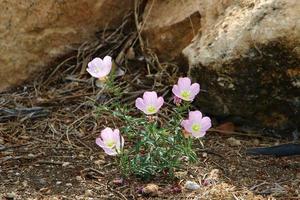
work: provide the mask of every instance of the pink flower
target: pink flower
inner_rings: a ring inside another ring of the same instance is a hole
[[[113,59],[109,56],[105,56],[103,60],[102,59],[97,57],[93,59],[93,60],[88,63],[88,68],[86,69],[90,75],[96,78],[101,79],[105,78],[110,72],[112,67],[112,63],[111,59]]]
[[[191,84],[191,82],[190,78],[186,77],[182,78],[179,78],[177,85],[174,85],[172,89],[173,94],[178,97],[186,101],[193,101],[195,97],[200,91],[200,85],[197,83],[195,83]]]
[[[117,155],[123,147],[124,145],[124,139],[120,134],[119,130],[115,128],[114,132],[110,127],[109,129],[108,127],[101,131],[100,137],[96,138],[96,144],[102,148],[105,152],[107,154],[113,156]]]
[[[190,133],[196,138],[203,137],[208,129],[211,127],[211,119],[208,117],[203,117],[202,119],[202,114],[201,112],[197,110],[198,111],[190,111],[189,113],[189,117],[187,120],[183,120],[181,123],[181,127],[182,125],[186,131]]]
[[[163,97],[158,97],[156,92],[152,91],[153,92],[144,92],[143,96],[143,100],[142,98],[137,98],[135,104],[138,109],[142,111],[146,114],[148,115],[157,113],[159,109],[160,109],[164,102],[164,101]]]

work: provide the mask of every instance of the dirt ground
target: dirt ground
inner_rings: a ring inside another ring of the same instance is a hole
[[[65,132],[55,131],[55,119],[49,118],[42,121],[32,121],[25,123],[13,121],[1,126],[1,136],[7,149],[1,150],[0,158],[1,166],[0,176],[1,180],[0,192],[3,199],[145,199],[150,198],[139,193],[139,189],[149,182],[143,182],[133,178],[126,179],[121,183],[115,181],[121,177],[116,167],[111,164],[111,158],[104,155],[103,151],[96,146],[94,140],[98,133],[97,129],[93,131],[84,131],[83,136],[75,136],[85,127],[79,127],[75,130],[70,131],[69,140]],[[150,182],[160,186],[157,199],[300,199],[300,157],[279,158],[269,157],[254,157],[246,156],[244,152],[247,147],[253,145],[253,138],[236,138],[241,141],[242,146],[231,147],[226,136],[210,133],[206,137],[204,143],[207,151],[199,152],[199,163],[181,172],[177,180],[154,180]],[[201,189],[191,192],[184,189],[178,191],[173,189],[184,185],[185,180],[193,180],[201,184]],[[215,182],[207,186],[203,182],[204,178],[213,171],[217,172]],[[265,145],[273,145],[274,141],[259,141]],[[21,133],[16,132],[17,127],[21,127]]]
[[[114,39],[100,40],[103,42],[89,43],[80,47],[74,55],[70,57],[49,72],[43,72],[32,82],[23,86],[0,95],[0,198],[5,199],[176,199],[274,199],[300,199],[300,156],[278,158],[265,156],[245,156],[245,151],[248,147],[259,146],[267,146],[287,142],[282,140],[278,141],[272,138],[262,137],[258,134],[246,134],[237,132],[225,133],[209,131],[203,140],[204,148],[199,144],[195,146],[200,161],[177,172],[176,179],[171,180],[162,176],[147,182],[131,177],[123,179],[113,162],[113,158],[106,156],[102,150],[95,145],[95,139],[106,124],[115,124],[112,113],[106,112],[95,114],[96,105],[107,105],[116,101],[121,104],[133,105],[133,100],[145,90],[152,90],[154,85],[158,92],[171,102],[170,89],[173,81],[177,79],[179,74],[173,71],[173,66],[165,71],[158,69],[151,69],[154,74],[149,73],[149,66],[143,63],[141,57],[131,62],[134,67],[119,57],[128,46],[134,37],[123,36],[121,31],[110,34],[118,38]],[[117,79],[118,84],[121,88],[123,97],[116,100],[115,95],[119,90],[108,92],[99,91],[93,84],[91,78],[85,73],[86,63],[95,55],[102,57],[108,53],[118,59],[126,73]],[[157,185],[160,189],[153,194],[145,195],[140,190],[150,183]],[[184,188],[185,181],[195,181],[201,186],[199,190],[189,191]],[[169,64],[159,63],[163,67]],[[23,108],[36,108],[32,110]]]

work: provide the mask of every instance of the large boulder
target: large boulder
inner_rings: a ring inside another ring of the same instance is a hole
[[[184,49],[183,53],[188,59],[190,67],[190,75],[201,84],[202,88],[206,90],[199,99],[199,105],[208,112],[218,115],[238,115],[256,124],[281,129],[291,126],[299,126],[300,122],[300,0],[254,0],[232,1],[207,0],[201,2],[201,32],[194,38],[193,42]]]
[[[96,31],[107,29],[115,28],[120,25],[124,16],[131,10],[133,10],[133,0],[72,0],[68,1],[60,0],[28,0],[24,1],[14,0],[0,0],[0,92],[11,86],[18,84],[25,80],[35,72],[44,69],[52,61],[56,58],[67,53],[79,44],[94,37]]]
[[[182,50],[191,42],[198,32],[200,25],[201,20],[199,10],[199,1],[195,0],[165,0],[163,1],[149,0],[146,6],[143,17],[144,21],[144,25],[142,27],[143,32],[142,33],[143,38],[147,47],[156,53],[161,60],[166,61],[172,61],[180,59]]]

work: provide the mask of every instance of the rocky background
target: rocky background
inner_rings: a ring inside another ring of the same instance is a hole
[[[94,39],[98,31],[109,30],[119,27],[126,15],[133,10],[133,0],[70,0],[26,0],[22,1],[16,0],[0,0],[0,92],[11,86],[21,85],[26,80],[32,80],[37,72],[48,69],[52,67],[50,63],[61,57],[66,55],[84,42]]]
[[[241,123],[250,123],[260,126],[274,128],[278,130],[293,129],[300,125],[300,0],[200,0],[147,0],[145,4],[142,26],[140,28],[145,47],[150,51],[156,53],[160,61],[183,63],[190,76],[201,84],[203,91],[197,103],[204,111],[213,115],[228,117],[235,116],[241,116]],[[66,55],[85,41],[94,39],[97,31],[113,29],[119,27],[126,15],[134,10],[134,0],[75,0],[71,1],[57,0],[44,1],[40,0],[12,1],[0,0],[0,91],[21,84],[25,80],[33,80],[35,74],[40,71],[49,69],[54,60]]]

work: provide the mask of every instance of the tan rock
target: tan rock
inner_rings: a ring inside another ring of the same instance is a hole
[[[153,0],[149,0],[145,9],[144,16],[144,21],[145,23],[143,27],[143,38],[145,41],[145,45],[157,54],[159,58],[165,61],[168,60],[173,60],[179,57],[182,51],[192,40],[197,33],[200,27],[199,1],[195,0],[167,0],[161,1]]]
[[[74,0],[70,1],[60,0],[28,0],[24,1],[12,0],[0,0],[0,92],[6,88],[13,85],[19,84],[37,71],[45,69],[48,64],[56,58],[69,52],[79,44],[94,37],[95,32],[107,28],[115,28],[120,25],[124,16],[133,8],[133,0]]]
[[[300,2],[296,0],[287,0],[279,2],[275,0],[244,0],[238,3],[228,1],[221,3],[217,0],[207,0],[212,3],[206,5],[204,9],[204,19],[202,25],[202,33],[197,36],[192,43],[184,50],[184,54],[188,57],[191,65],[196,65],[200,63],[203,65],[214,65],[214,67],[220,67],[227,61],[239,59],[241,55],[248,54],[254,43],[259,44],[267,44],[272,41],[276,41],[280,38],[286,42],[285,46],[289,45],[296,48],[300,41]],[[218,11],[214,11],[217,7],[222,7]],[[300,51],[296,53],[300,56]]]
[[[218,115],[239,115],[255,123],[274,128],[284,128],[292,124],[297,125],[300,121],[300,91],[300,19],[300,0],[254,0],[232,1],[207,0],[202,2],[201,12],[201,32],[194,38],[192,43],[183,50],[183,54],[187,57],[190,65],[190,75],[200,83],[203,89],[208,90],[198,99],[198,103],[209,112]]]
[[[154,197],[159,195],[159,186],[155,184],[149,183],[151,184],[147,184],[142,190],[142,193],[145,195],[153,196]]]

